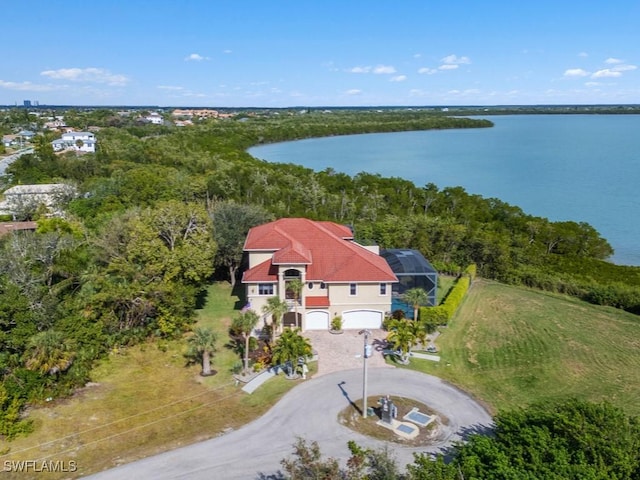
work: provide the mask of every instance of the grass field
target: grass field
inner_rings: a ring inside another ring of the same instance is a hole
[[[412,360],[412,367],[439,376],[472,393],[493,410],[521,406],[537,401],[556,400],[573,396],[594,401],[607,400],[625,409],[629,414],[640,416],[640,318],[619,310],[591,305],[571,298],[484,281],[476,281],[459,311],[437,340],[441,353],[441,363]]]

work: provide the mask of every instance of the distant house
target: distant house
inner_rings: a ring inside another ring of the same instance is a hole
[[[65,150],[73,150],[81,152],[88,152],[92,153],[96,151],[96,138],[94,133],[88,132],[80,132],[72,131],[70,132],[63,133],[61,138],[53,141],[52,144],[53,149],[57,152]]]
[[[36,133],[28,130],[23,130],[17,133],[18,137],[20,137],[25,141],[31,141],[36,135]]]
[[[155,125],[161,125],[165,122],[163,118],[160,114],[156,112],[152,112],[145,117],[143,118],[147,121]]]
[[[270,317],[263,314],[262,309],[270,297],[277,296],[289,304],[289,310],[284,319],[285,325],[299,325],[305,330],[329,330],[333,317],[342,316],[342,328],[347,329],[381,328],[385,313],[391,311],[392,290],[391,285],[399,281],[385,260],[378,255],[377,247],[365,247],[355,242],[350,228],[331,222],[319,222],[301,218],[286,218],[252,228],[248,233],[244,246],[249,268],[244,272],[242,281],[246,288],[248,307],[264,317],[265,323],[270,323]],[[302,281],[303,287],[299,300],[289,286],[294,279]]]
[[[26,222],[4,222],[0,223],[0,237],[1,237],[15,231],[22,231],[27,230],[32,231],[37,229],[37,223],[32,221],[28,221]]]
[[[63,118],[64,117],[55,117],[55,118],[49,121],[44,124],[44,127],[50,130],[61,130],[66,128],[67,127],[66,123]]]
[[[17,135],[4,135],[2,138],[3,145],[6,147],[12,147],[18,144],[19,142],[18,143]]]
[[[0,202],[0,214],[5,215],[14,215],[26,209],[31,210],[35,210],[41,205],[45,206],[49,211],[52,216],[61,216],[62,212],[60,204],[76,196],[76,189],[72,185],[66,184],[36,184],[34,185],[19,185],[11,187],[3,192],[4,200]]]

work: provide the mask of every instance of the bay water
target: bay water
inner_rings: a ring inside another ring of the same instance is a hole
[[[440,188],[462,186],[468,193],[497,198],[510,204],[521,207],[526,213],[559,221],[570,220],[590,223],[616,250],[610,260],[617,264],[640,265],[640,130],[640,115],[586,115],[520,115],[488,116],[495,126],[490,128],[370,134],[311,139],[252,147],[249,152],[252,156],[272,162],[294,163],[320,171],[329,168],[352,175],[362,172],[378,173],[386,177],[400,177],[411,181],[420,187],[432,182]]]

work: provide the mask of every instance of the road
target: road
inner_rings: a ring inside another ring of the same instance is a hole
[[[350,455],[346,443],[352,439],[362,446],[376,448],[384,446],[383,442],[357,434],[337,422],[337,414],[353,400],[362,399],[362,369],[335,372],[308,380],[293,389],[262,417],[228,434],[141,460],[99,473],[88,478],[103,480],[128,478],[143,479],[263,479],[280,479],[280,460],[290,457],[297,437],[318,441],[324,456],[341,460],[343,465]],[[480,405],[463,392],[435,377],[404,369],[374,368],[368,372],[368,395],[390,395],[411,398],[426,404],[448,417],[449,423],[443,432],[439,443],[429,448],[406,448],[395,444],[391,445],[399,465],[403,466],[413,461],[413,452],[423,451],[438,452],[455,441],[462,439],[470,432],[483,431],[491,425],[491,417]]]
[[[34,148],[26,148],[16,153],[6,157],[0,158],[0,176],[4,175],[7,167],[19,157],[24,154],[30,154],[34,152]]]

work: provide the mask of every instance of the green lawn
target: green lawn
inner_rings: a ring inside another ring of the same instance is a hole
[[[442,354],[440,363],[412,360],[412,367],[439,376],[472,393],[492,409],[521,406],[535,401],[556,400],[573,396],[594,401],[608,400],[635,415],[640,415],[640,318],[616,309],[594,306],[571,298],[485,281],[475,281],[459,311],[436,342]]]

